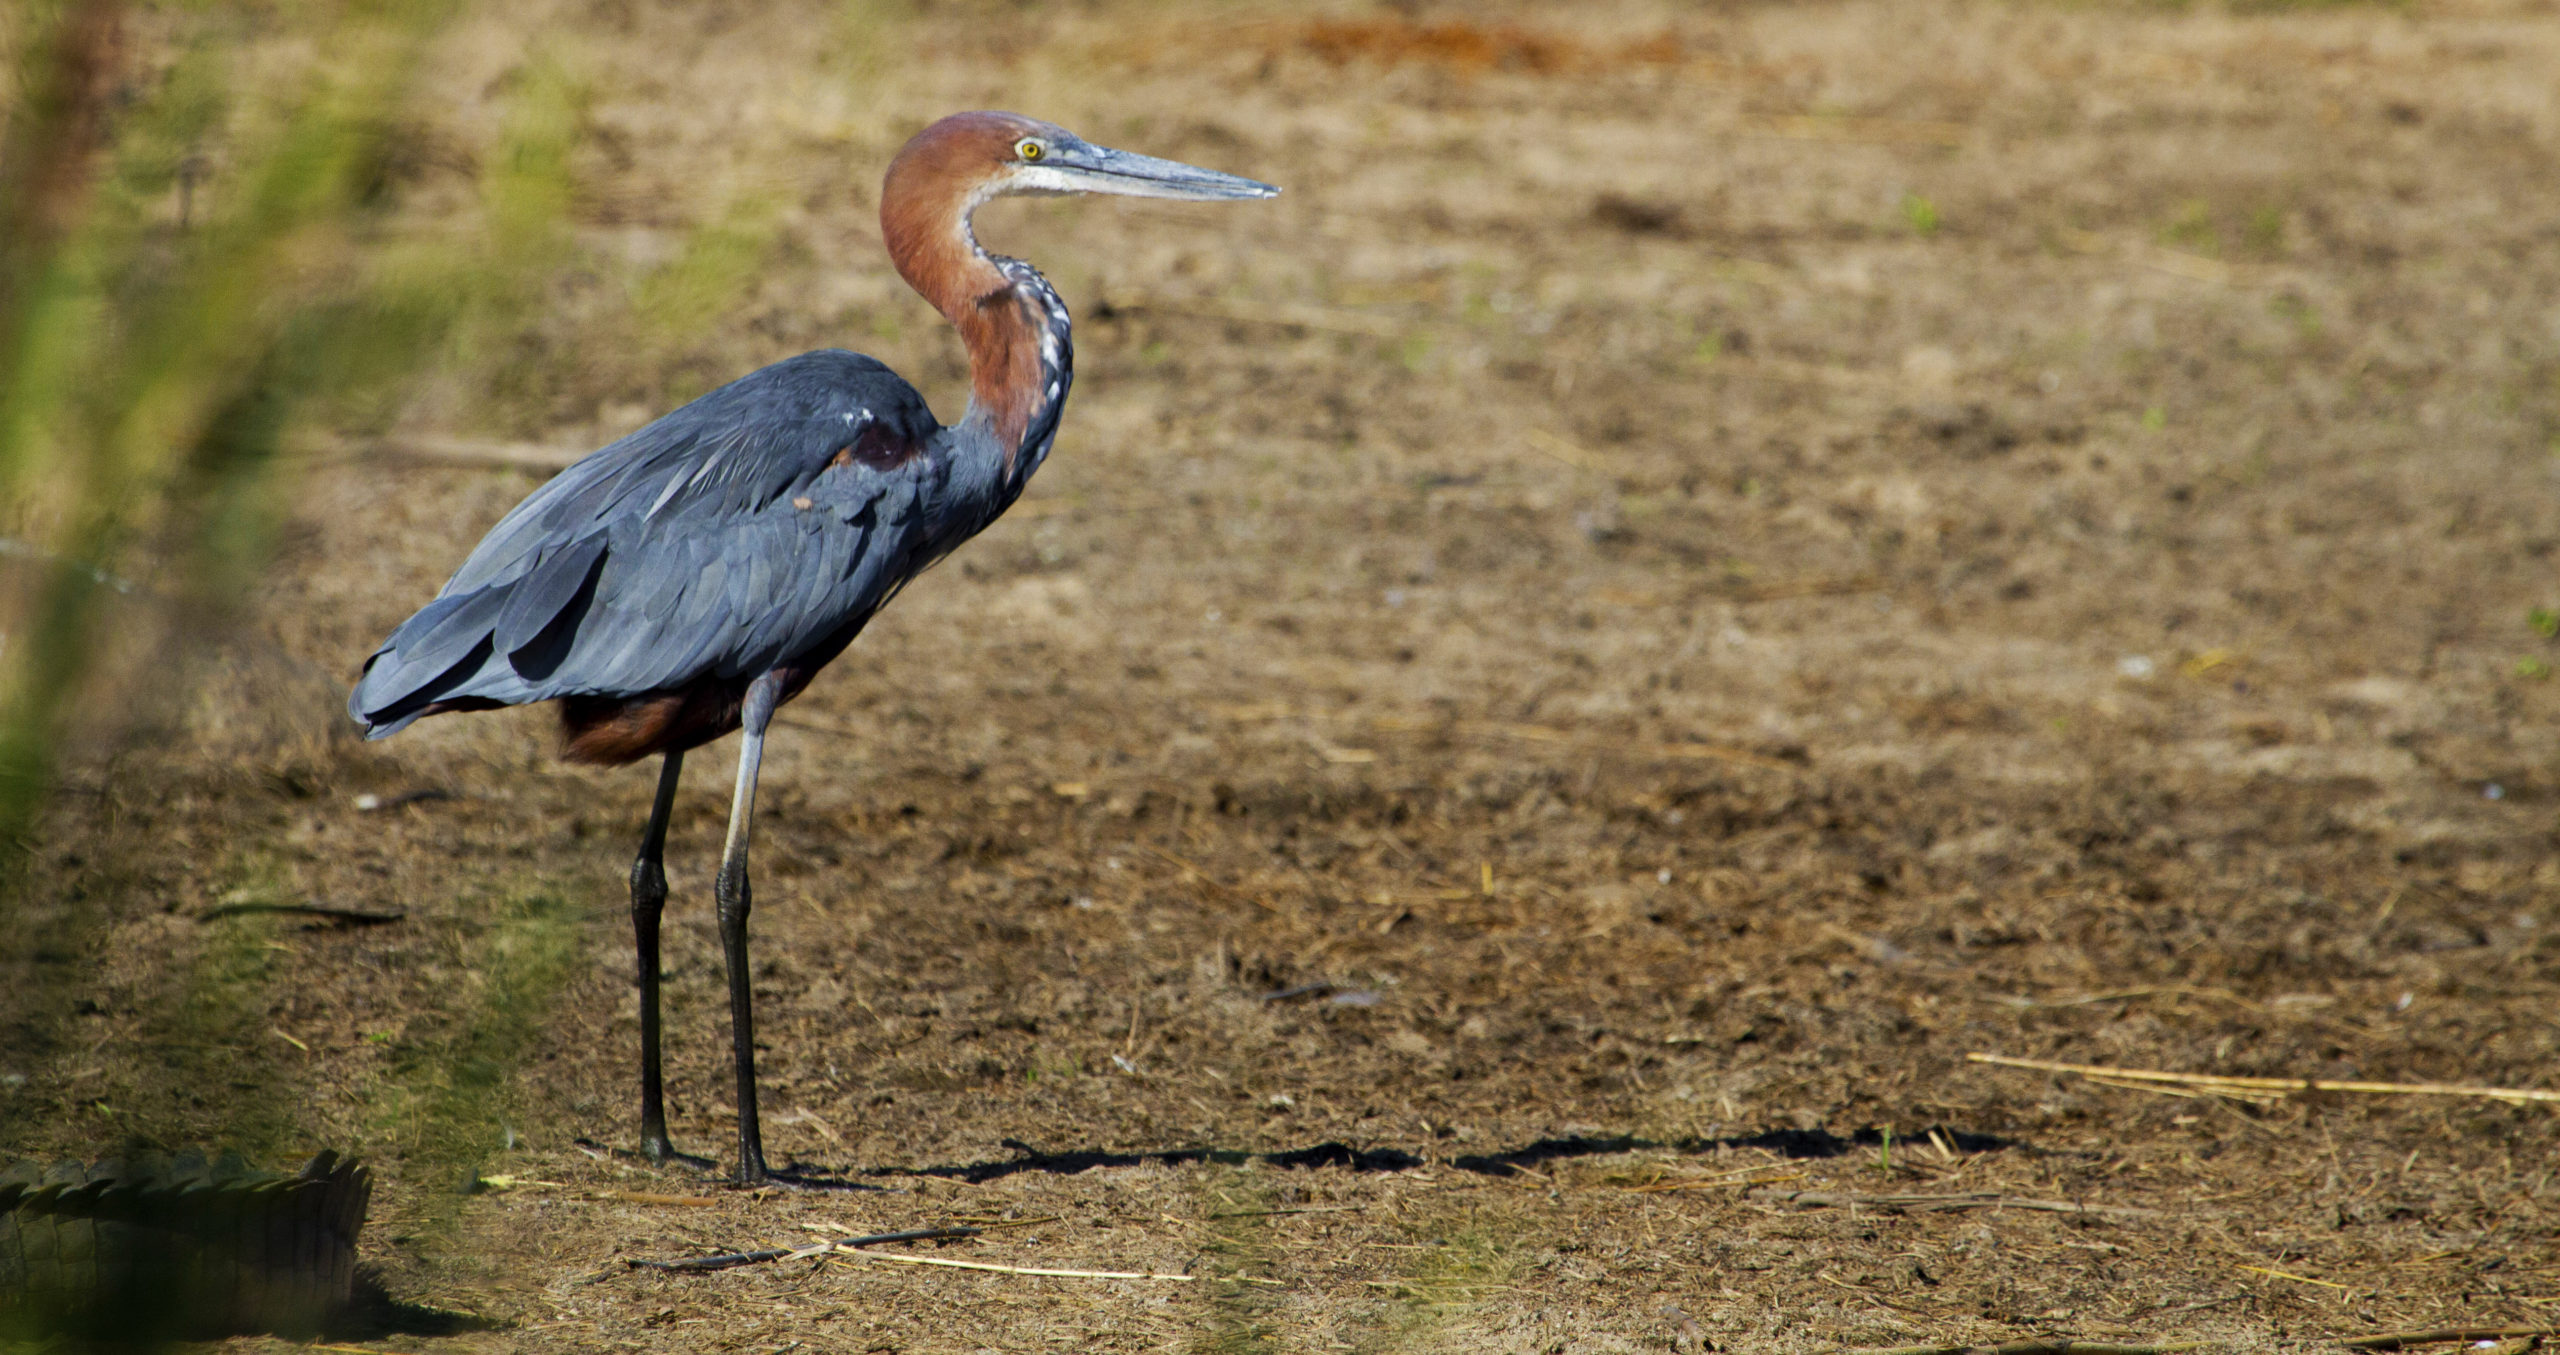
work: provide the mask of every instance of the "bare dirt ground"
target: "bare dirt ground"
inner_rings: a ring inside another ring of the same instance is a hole
[[[197,706],[66,802],[50,869],[118,917],[62,1058],[12,1070],[11,1148],[96,1153],[125,1138],[353,1148],[384,1176],[366,1253],[402,1305],[349,1340],[371,1350],[1794,1350],[2071,1336],[2265,1350],[2396,1328],[2560,1325],[2560,1107],[2322,1093],[2251,1104],[1968,1064],[1968,1052],[2198,1072],[2560,1088],[2560,656],[2544,608],[2560,606],[2560,17],[2548,4],[2205,8],[1905,3],[1357,10],[934,5],[917,14],[543,2],[485,9],[439,51],[403,192],[422,221],[472,194],[478,146],[535,59],[582,80],[576,242],[538,331],[422,398],[414,427],[585,447],[752,365],[823,344],[877,353],[956,417],[958,349],[882,264],[871,208],[887,154],[933,114],[991,104],[1288,186],[1270,205],[1003,204],[981,233],[1046,268],[1078,314],[1079,383],[1055,459],[1014,514],[914,588],[787,715],[765,769],[755,921],[769,1145],[865,1185],[848,1195],[744,1194],[580,1150],[633,1141],[635,1012],[620,886],[652,777],[558,766],[547,712],[437,719],[386,745],[355,744],[338,710],[352,669],[535,476],[389,456],[319,467],[283,564]],[[679,1143],[730,1152],[725,1010],[708,893],[727,790],[726,743],[694,758],[670,850],[670,1079]],[[1189,1274],[1192,1281],[1045,1279],[847,1259],[676,1277],[624,1263],[959,1221],[1011,1224],[922,1254],[982,1263]],[[392,926],[306,930],[292,917],[191,918],[224,899],[407,910]],[[1978,1193],[2072,1209],[1887,1206],[1873,1197]],[[686,276],[730,279],[691,311]]]

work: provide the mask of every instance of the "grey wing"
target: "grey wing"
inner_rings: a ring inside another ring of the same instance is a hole
[[[608,447],[547,483],[496,525],[432,602],[398,628],[369,661],[349,707],[373,738],[394,732],[430,710],[510,705],[574,695],[649,693],[712,675],[733,677],[765,670],[869,615],[901,579],[921,490],[935,463],[920,453],[933,425],[918,396],[878,364],[814,374],[789,370],[806,358],[760,372]]]
[[[671,512],[645,524],[621,524],[610,535],[585,606],[570,605],[538,640],[508,654],[508,667],[528,689],[510,700],[540,700],[568,694],[657,692],[707,675],[734,679],[766,671],[874,611],[895,585],[915,517],[917,476],[847,466],[828,469],[775,504],[743,516],[707,509]]]

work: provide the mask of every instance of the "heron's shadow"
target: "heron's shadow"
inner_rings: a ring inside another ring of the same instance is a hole
[[[1210,1163],[1241,1165],[1255,1163],[1286,1168],[1338,1167],[1361,1173],[1402,1172],[1429,1165],[1427,1158],[1395,1148],[1359,1150],[1335,1140],[1277,1153],[1211,1148],[1190,1148],[1135,1152],[1091,1150],[1045,1151],[1008,1139],[1018,1155],[1008,1159],[960,1165],[873,1168],[849,1174],[873,1177],[931,1177],[981,1184],[1026,1171],[1068,1176],[1097,1168]],[[1572,1136],[1541,1139],[1507,1151],[1461,1155],[1445,1160],[1454,1169],[1494,1177],[1516,1176],[1550,1161],[1644,1150],[1700,1155],[1729,1149],[1759,1149],[1792,1160],[1833,1158],[1885,1144],[1887,1130],[1869,1127],[1844,1136],[1822,1129],[1773,1130],[1738,1136],[1662,1140],[1635,1136]],[[2018,1146],[2012,1139],[1933,1126],[1931,1131],[1967,1153],[1998,1151]]]

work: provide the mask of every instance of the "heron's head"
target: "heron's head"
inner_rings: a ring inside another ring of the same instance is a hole
[[[1268,198],[1281,191],[1272,185],[1187,164],[1095,146],[1056,125],[1012,113],[970,112],[945,117],[911,138],[888,168],[880,205],[884,241],[901,276],[947,315],[957,318],[975,300],[1008,285],[977,245],[969,222],[973,211],[997,196],[1090,193],[1200,201]]]
[[[1281,191],[1275,186],[1183,163],[1097,146],[1054,124],[1009,112],[958,113],[936,122],[910,140],[891,164],[884,187],[884,216],[896,203],[955,202],[964,220],[968,210],[995,196],[1091,193],[1201,201],[1268,198]]]

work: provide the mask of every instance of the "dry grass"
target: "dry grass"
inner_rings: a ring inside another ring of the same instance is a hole
[[[32,1149],[219,1133],[239,1098],[287,1104],[301,1133],[373,1155],[387,1178],[371,1253],[401,1298],[512,1322],[499,1332],[364,1337],[383,1349],[1796,1350],[2057,1338],[2258,1348],[2368,1332],[2545,1327],[2560,1291],[2549,1109],[2389,1098],[2183,1101],[1968,1065],[1965,1052],[2251,1076],[2551,1087],[2560,917],[2550,640],[2560,345],[2551,328],[2560,24],[2530,7],[1662,6],[1456,13],[938,9],[892,21],[821,6],[532,5],[481,12],[439,55],[406,200],[422,230],[468,201],[507,82],[537,53],[578,90],[568,250],[529,326],[456,363],[404,416],[417,436],[585,446],[731,373],[821,343],[862,347],[952,401],[956,350],[880,264],[868,206],[886,154],[935,111],[990,103],[1289,186],[1259,210],[1046,202],[991,210],[985,237],[1046,267],[1080,317],[1077,404],[1030,502],[906,596],[800,704],[768,756],[757,912],[771,1146],[879,1188],[840,1197],[738,1196],[578,1150],[628,1138],[633,1019],[617,893],[648,779],[555,766],[541,714],[442,719],[370,748],[339,731],[340,681],[539,472],[393,456],[322,473],[258,616],[171,738],[104,768],[53,829],[54,877],[116,907],[87,1062],[20,1070],[12,1131]],[[670,842],[670,1081],[680,1144],[726,1142],[718,970],[707,899],[723,786],[704,756]],[[809,1260],[694,1276],[626,1272],[623,1261],[808,1244],[811,1234],[1037,1220],[918,1253],[997,1266],[1204,1276],[1179,1285]],[[266,973],[223,1088],[170,1086],[147,1054],[158,995],[215,959]],[[399,926],[340,931],[176,915],[229,897],[411,912]],[[451,1194],[461,1133],[487,1171],[559,1187]],[[562,943],[580,960],[554,1001],[521,1000]],[[509,1074],[482,1100],[442,1092],[475,1058]],[[359,812],[424,786],[457,798]]]

